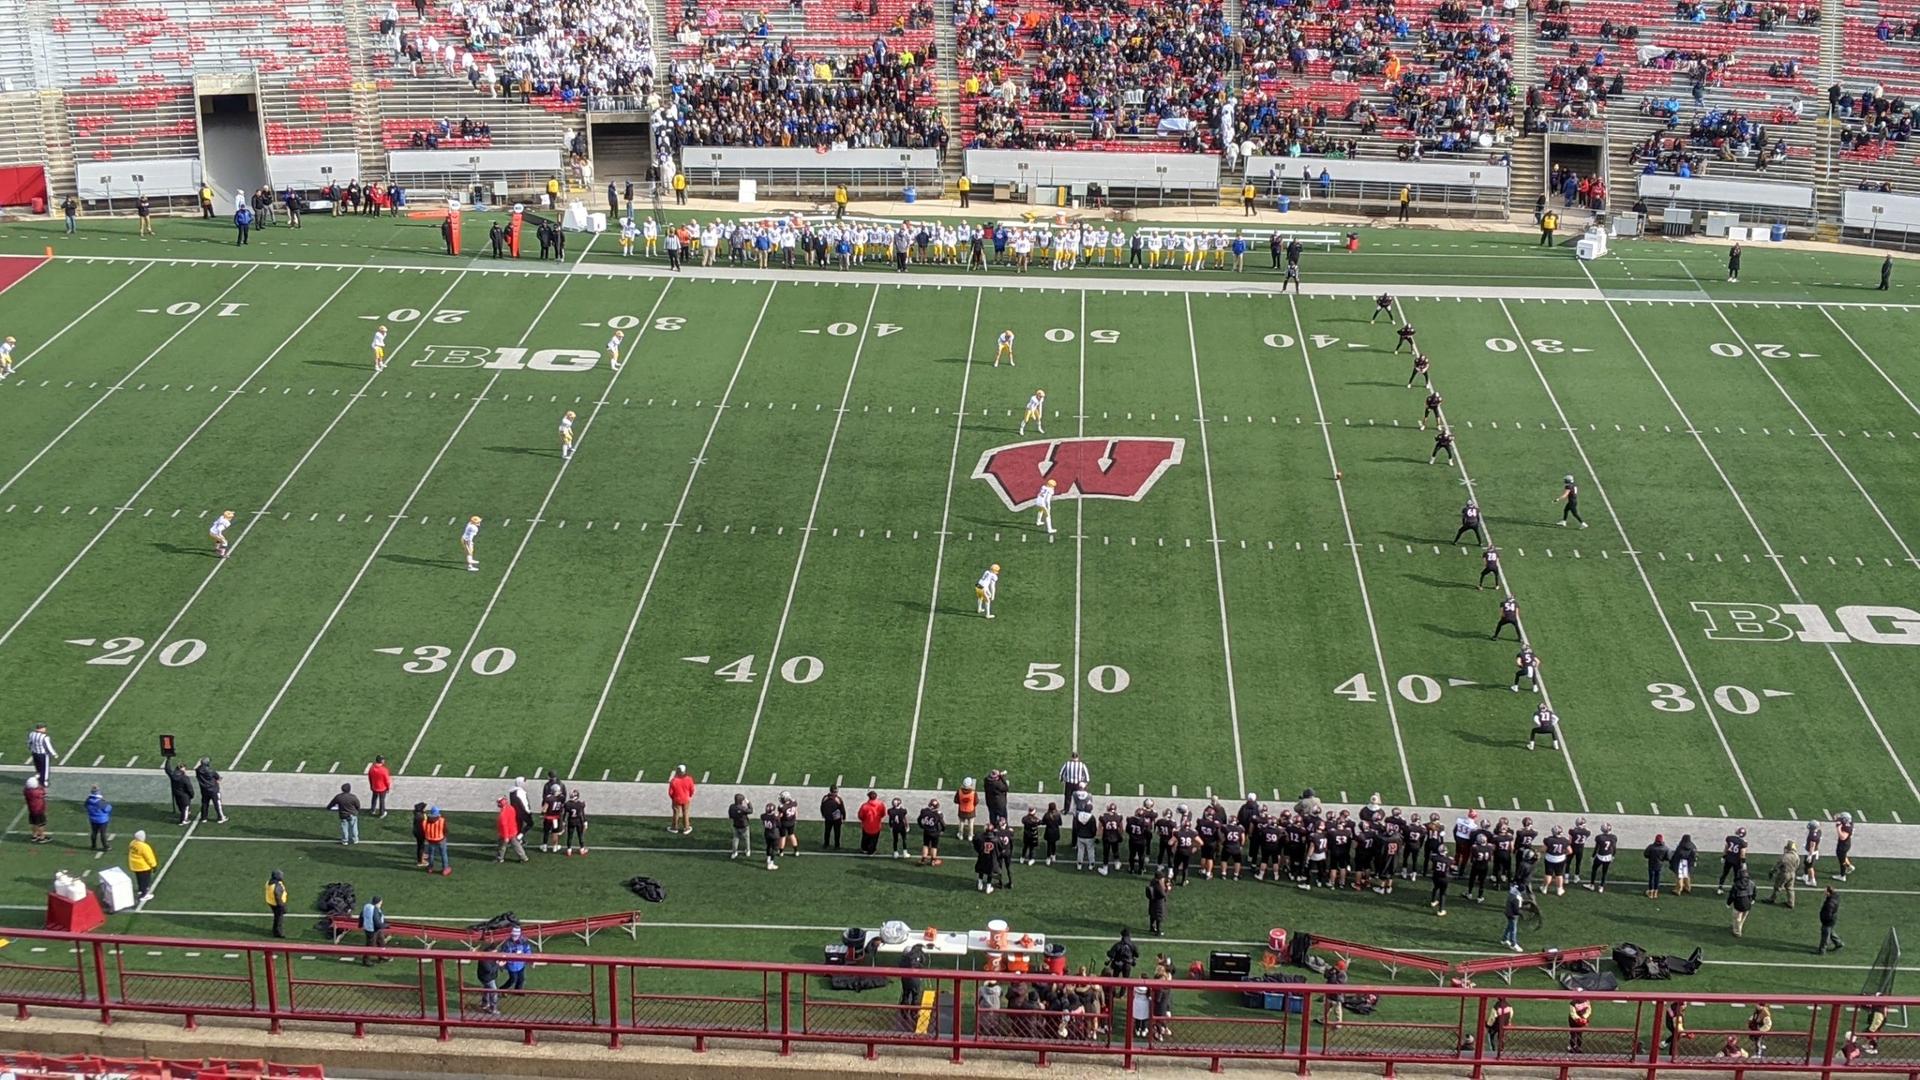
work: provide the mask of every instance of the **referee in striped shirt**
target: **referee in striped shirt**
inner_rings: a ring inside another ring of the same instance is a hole
[[[1065,789],[1065,794],[1070,806],[1075,793],[1088,791],[1091,778],[1090,770],[1082,760],[1078,752],[1074,751],[1060,769],[1059,777]]]
[[[57,755],[47,731],[46,724],[36,724],[27,737],[28,750],[35,772],[43,789],[48,788],[49,767]]]

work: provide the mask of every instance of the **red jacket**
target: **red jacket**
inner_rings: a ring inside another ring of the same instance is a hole
[[[24,790],[24,796],[27,809],[32,815],[44,815],[47,807],[47,793],[44,787],[36,786]]]
[[[677,774],[668,782],[668,792],[671,802],[676,806],[685,806],[691,803],[695,790],[695,783],[689,774]]]
[[[385,764],[377,763],[370,766],[367,775],[370,791],[374,793],[388,793],[391,789],[391,776],[388,768]]]
[[[507,799],[498,800],[499,810],[497,817],[497,834],[499,839],[504,841],[514,839],[520,835],[520,829],[518,815],[515,807]]]
[[[886,805],[878,799],[869,799],[861,804],[857,812],[863,835],[876,836],[881,832],[886,813]]]

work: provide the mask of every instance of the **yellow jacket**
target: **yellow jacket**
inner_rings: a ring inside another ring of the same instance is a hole
[[[151,846],[146,841],[134,840],[129,843],[127,856],[129,870],[135,872],[147,872],[155,870],[158,864],[157,858]]]

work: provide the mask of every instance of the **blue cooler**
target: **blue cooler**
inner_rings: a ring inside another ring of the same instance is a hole
[[[916,187],[912,185],[907,185],[903,191],[903,201],[909,204],[913,204],[917,202],[917,191]]]

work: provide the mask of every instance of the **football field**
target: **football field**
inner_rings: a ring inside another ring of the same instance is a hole
[[[120,239],[38,267],[0,294],[0,332],[16,337],[16,372],[0,386],[0,713],[48,721],[68,765],[152,768],[161,733],[237,772],[358,774],[376,753],[410,776],[661,779],[681,761],[709,782],[940,789],[999,766],[1030,792],[1077,748],[1101,790],[1124,796],[1320,792],[1341,801],[1786,819],[1850,810],[1869,823],[1919,818],[1920,366],[1911,349],[1915,311],[1862,288],[1877,259],[1770,251],[1742,293],[1714,281],[1718,251],[1644,243],[1590,268],[1516,238],[1483,238],[1458,257],[1414,248],[1307,257],[1309,295],[1277,295],[1272,274],[688,274],[667,280],[592,250],[568,273],[417,254],[354,258],[261,245],[252,263],[210,244],[152,258]],[[1501,595],[1471,537],[1453,542],[1466,500],[1476,499],[1541,671],[1540,692],[1512,692],[1517,634],[1493,636]],[[1434,426],[1388,318],[1369,321],[1380,289],[1418,330],[1459,456],[1429,464]],[[1544,701],[1561,717],[1563,747],[1526,750],[1532,713]],[[976,615],[975,580],[998,564],[996,619]],[[1054,477],[1056,533],[1037,524],[1031,500]],[[208,527],[230,508],[231,558],[214,558]],[[457,540],[472,515],[482,517],[471,574]],[[1044,433],[1020,424],[1034,391],[1045,390]],[[1564,476],[1588,525],[1560,525]],[[369,341],[384,324],[391,364],[375,374]],[[571,411],[578,451],[563,459],[557,427]],[[1014,334],[1014,365],[993,363],[1004,331]]]

